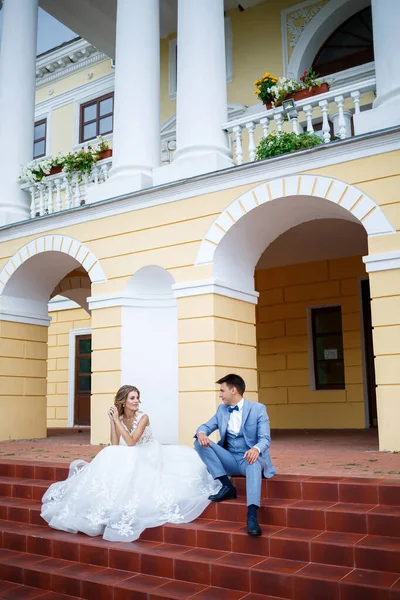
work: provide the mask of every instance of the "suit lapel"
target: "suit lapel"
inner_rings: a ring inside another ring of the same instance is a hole
[[[244,401],[243,407],[242,424],[242,428],[244,431],[245,424],[250,411],[250,404],[245,398]]]
[[[221,439],[224,440],[226,435],[228,421],[229,419],[229,414],[230,414],[227,407],[225,407],[225,409],[222,414],[222,420],[220,429]]]

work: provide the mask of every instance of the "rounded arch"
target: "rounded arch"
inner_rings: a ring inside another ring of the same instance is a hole
[[[307,24],[302,32],[294,49],[287,67],[287,75],[296,79],[300,77],[307,68],[311,66],[316,55],[321,46],[332,33],[345,21],[358,12],[371,4],[371,0],[335,0],[335,2],[329,2],[325,4],[312,20]]]
[[[84,244],[73,238],[61,235],[49,235],[32,240],[16,252],[6,263],[0,273],[0,312],[3,318],[41,324],[48,322],[48,302],[55,288],[66,275],[72,271],[82,267],[92,283],[106,282],[106,276],[97,258]]]
[[[149,265],[141,268],[131,277],[127,283],[124,295],[125,301],[122,308],[122,350],[121,357],[122,383],[132,383],[140,388],[143,410],[149,414],[152,427],[156,437],[161,443],[172,444],[178,442],[178,332],[177,303],[172,287],[175,281],[171,274],[159,265]]]
[[[296,175],[260,184],[235,199],[216,219],[203,238],[196,260],[196,265],[213,264],[213,274],[216,279],[234,285],[239,285],[242,290],[252,291],[254,284],[253,279],[254,269],[261,254],[269,244],[287,230],[301,223],[322,218],[343,219],[361,224],[369,235],[381,235],[395,232],[393,227],[377,204],[359,189],[334,178],[316,175]]]

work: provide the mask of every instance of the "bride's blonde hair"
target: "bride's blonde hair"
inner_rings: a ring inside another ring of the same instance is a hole
[[[138,388],[134,386],[130,385],[124,385],[119,388],[115,396],[114,404],[117,408],[119,416],[123,416],[124,412],[124,404],[128,396],[132,392],[137,392],[139,401],[140,404],[140,392]]]

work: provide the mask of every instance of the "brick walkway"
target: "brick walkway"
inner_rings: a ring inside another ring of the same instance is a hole
[[[315,475],[322,476],[351,476],[393,478],[400,478],[400,453],[378,452],[377,432],[373,430],[351,431],[290,431],[274,431],[271,452],[275,466],[281,474]],[[91,460],[103,447],[89,445],[89,432],[65,433],[49,430],[49,437],[43,439],[0,442],[0,459],[42,462],[67,463],[78,458]]]

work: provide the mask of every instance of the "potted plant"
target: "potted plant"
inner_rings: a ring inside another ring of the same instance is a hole
[[[101,136],[97,136],[98,143],[94,149],[97,153],[99,157],[98,160],[100,160],[111,157],[112,155],[112,150],[109,146],[108,142],[104,140],[105,139]]]
[[[324,142],[318,134],[305,132],[299,134],[283,132],[275,132],[262,139],[256,149],[256,160],[263,160],[263,159],[303,149],[314,147]]]
[[[300,83],[293,79],[282,77],[278,78],[266,72],[262,78],[254,82],[257,88],[254,92],[265,105],[268,110],[281,105],[284,100],[291,98],[298,100],[314,95],[323,93],[329,90],[329,85],[324,81],[319,81],[317,74],[309,68],[300,79]]]
[[[52,165],[48,174],[53,175],[61,172],[63,168],[63,156],[59,152],[56,157],[53,159],[51,159],[51,165]]]
[[[294,97],[295,100],[299,100],[329,91],[329,85],[326,81],[320,80],[318,75],[309,67],[300,78],[302,89],[295,92]]]

